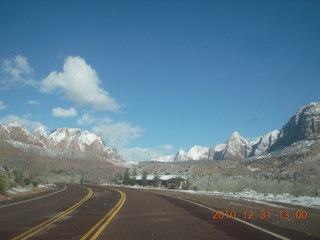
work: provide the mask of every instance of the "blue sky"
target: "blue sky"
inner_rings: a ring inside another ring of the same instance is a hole
[[[176,153],[180,149],[188,150],[193,144],[211,147],[226,141],[232,131],[238,131],[244,138],[251,139],[282,127],[298,108],[312,101],[319,101],[320,77],[320,2],[316,0],[246,1],[63,1],[4,1],[0,1],[0,122],[7,124],[10,120],[19,120],[31,130],[40,124],[46,125],[48,133],[57,127],[68,127],[86,129],[103,135],[106,144],[119,149],[127,160],[146,160],[152,157]]]

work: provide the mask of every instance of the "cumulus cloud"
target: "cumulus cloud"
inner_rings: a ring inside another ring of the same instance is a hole
[[[120,148],[119,151],[126,161],[139,161],[137,162],[145,161],[149,161],[153,159],[164,158],[169,158],[168,154],[172,152],[173,148],[173,146],[172,145],[168,144],[168,145],[161,146],[153,148],[142,148],[138,147],[132,148]],[[171,146],[170,149],[169,151],[169,146]],[[168,146],[164,148],[163,149],[164,146]]]
[[[75,109],[73,108],[66,109],[58,107],[57,108],[53,108],[52,111],[52,115],[56,117],[73,117],[77,115],[77,113]]]
[[[112,123],[105,123],[101,122],[92,128],[94,132],[102,135],[104,139],[108,141],[108,145],[115,148],[118,148],[128,144],[131,140],[135,139],[140,137],[143,131],[144,130],[139,127],[133,127],[129,122],[123,121],[124,122]]]
[[[0,119],[0,123],[4,124],[2,125],[7,125],[11,123],[12,122],[18,122],[32,131],[41,126],[43,125],[41,123],[36,121],[32,121],[28,119],[21,117],[20,117],[16,115],[8,115]]]
[[[89,114],[85,113],[87,114],[83,114],[82,117],[77,120],[77,124],[81,126],[82,125],[91,125],[95,120],[95,118]]]
[[[28,103],[30,105],[35,105],[40,103],[36,100],[29,100]]]
[[[101,82],[95,70],[89,65],[88,65],[84,59],[78,56],[76,57],[71,56],[67,58],[66,57],[62,72],[51,72],[46,78],[41,81],[40,86],[40,91],[44,93],[55,93],[62,94],[62,98],[73,101],[81,106],[87,105],[91,106],[94,110],[102,110],[115,111],[119,109],[120,107],[116,100],[109,95],[108,92],[99,86]]]
[[[33,72],[34,70],[29,64],[27,58],[20,55],[18,55],[13,58],[9,59],[5,59],[2,63],[1,69],[4,76],[0,81],[2,89],[3,88],[9,88],[13,86],[23,86],[30,85],[35,86],[35,82],[32,77]]]
[[[0,101],[0,110],[3,110],[7,108],[7,106],[2,102],[4,101]]]

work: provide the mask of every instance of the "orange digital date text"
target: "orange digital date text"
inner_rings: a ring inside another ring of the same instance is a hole
[[[301,219],[303,220],[308,218],[308,212],[304,210],[300,210],[292,211],[284,210],[271,212],[270,210],[264,210],[258,211],[248,210],[240,212],[234,211],[235,210],[230,211],[222,210],[218,211],[216,210],[211,212],[213,213],[212,219],[216,220],[229,219],[236,219],[234,218],[242,219],[246,219],[250,220],[255,219],[269,219],[273,218],[284,219],[288,219],[292,218],[297,219]]]

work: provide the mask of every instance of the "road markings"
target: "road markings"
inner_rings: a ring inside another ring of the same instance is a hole
[[[235,220],[261,231],[269,234],[282,240],[290,240],[290,239],[273,232],[272,232],[268,230],[255,225],[245,221],[238,218],[233,218],[233,220]],[[214,209],[199,203],[194,202],[189,200],[180,198],[178,197],[172,196],[162,193],[159,194],[167,195],[166,196],[174,198],[188,202],[196,205],[210,210],[211,211],[218,211]],[[224,213],[223,213],[226,217],[228,215]]]
[[[67,189],[67,186],[63,184],[64,186],[64,188],[60,190],[44,196],[34,198],[18,202],[5,205],[0,206],[0,208],[2,208],[10,206],[19,204],[35,200],[43,198],[50,196],[51,196],[58,193],[63,191]]]
[[[97,238],[106,227],[121,208],[123,205],[126,199],[126,197],[125,193],[119,190],[112,188],[108,188],[120,193],[121,196],[120,199],[116,205],[93,227],[79,240],[84,240],[88,239],[93,240],[97,239]]]
[[[42,223],[29,230],[22,234],[12,239],[13,240],[22,240],[27,239],[42,230],[48,227],[62,218],[73,211],[79,207],[85,202],[92,196],[93,192],[90,188],[84,187],[85,188],[89,191],[88,192],[87,196],[77,203],[71,207],[57,215]]]

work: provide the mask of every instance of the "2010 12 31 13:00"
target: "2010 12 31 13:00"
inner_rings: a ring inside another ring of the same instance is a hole
[[[299,219],[303,220],[308,218],[308,212],[305,210],[298,210],[294,211],[284,210],[275,211],[265,210],[257,211],[249,210],[238,212],[233,210],[231,211],[222,210],[218,211],[216,210],[211,212],[213,213],[212,219],[216,220],[229,219],[236,219],[234,218],[243,219],[269,219],[273,218],[284,219],[291,219],[289,218]]]

